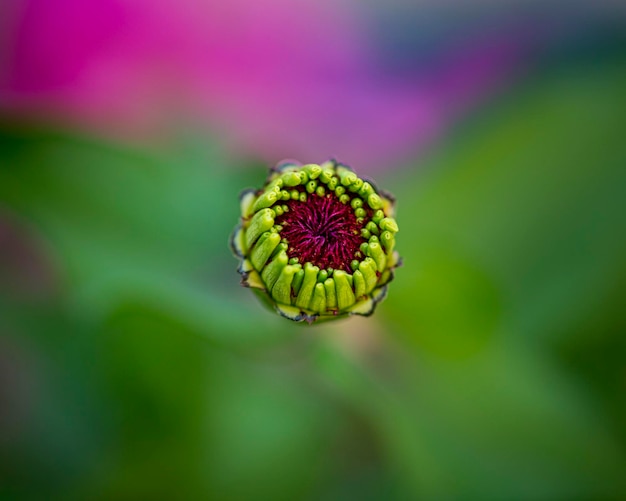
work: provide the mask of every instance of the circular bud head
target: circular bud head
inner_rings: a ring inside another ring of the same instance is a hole
[[[257,190],[246,190],[242,195],[240,221],[231,237],[231,247],[241,262],[238,269],[242,276],[242,284],[253,289],[281,315],[294,321],[311,323],[354,315],[371,315],[377,305],[386,295],[388,284],[401,260],[394,249],[398,227],[394,217],[394,199],[385,193],[377,192],[373,185],[360,179],[349,167],[330,160],[322,165],[308,164],[304,166],[285,162],[272,169],[264,186]]]

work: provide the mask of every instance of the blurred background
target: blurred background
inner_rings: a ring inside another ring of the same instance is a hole
[[[130,0],[4,0],[0,5],[0,498],[10,499],[626,499],[626,9],[623,2],[338,0],[230,0],[226,2]],[[262,184],[267,167],[285,158],[319,162],[335,156],[398,197],[398,248],[405,261],[376,316],[310,327],[295,325],[263,309],[240,281],[226,241],[238,218],[238,192]]]

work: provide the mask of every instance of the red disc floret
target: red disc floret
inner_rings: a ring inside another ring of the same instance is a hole
[[[292,200],[286,202],[289,210],[276,219],[276,223],[282,226],[281,235],[287,241],[288,247],[287,253],[290,258],[297,258],[300,263],[310,262],[322,269],[339,269],[351,273],[350,263],[356,258],[361,244],[364,240],[361,236],[362,226],[357,222],[356,217],[350,204],[342,204],[334,194],[329,194],[321,197],[316,194],[310,194],[306,201]]]

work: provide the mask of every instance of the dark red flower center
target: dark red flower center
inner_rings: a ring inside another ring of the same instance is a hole
[[[282,225],[281,237],[285,238],[288,244],[287,254],[291,258],[298,258],[300,263],[310,262],[322,269],[332,268],[344,270],[351,273],[350,263],[357,257],[361,243],[365,241],[361,235],[361,225],[357,222],[356,217],[350,205],[341,203],[335,195],[331,194],[321,197],[315,194],[310,194],[305,202],[291,200],[287,202],[289,210],[276,219],[276,223]]]

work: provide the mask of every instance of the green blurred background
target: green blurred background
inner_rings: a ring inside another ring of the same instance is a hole
[[[215,7],[197,26],[227,26],[214,43],[230,57],[208,61],[206,71],[172,78],[164,61],[186,61],[204,47],[187,31],[163,42],[176,48],[154,61],[151,39],[119,68],[110,46],[130,44],[95,6],[76,13],[78,2],[62,0],[71,30],[52,42],[40,33],[60,28],[46,16],[45,2],[10,2],[1,71],[0,178],[0,498],[15,499],[626,499],[626,53],[621,9],[567,11],[555,3],[516,11],[517,3],[497,9],[475,1],[468,17],[453,1],[443,12],[434,5],[325,3],[321,13],[272,0],[250,26],[223,6]],[[318,163],[337,152],[362,175],[371,176],[398,198],[398,249],[405,261],[376,315],[311,327],[295,325],[265,310],[240,283],[227,242],[238,216],[238,192],[262,184],[268,164],[289,156]],[[277,20],[298,28],[330,19],[354,21],[338,39],[348,46],[314,53],[320,38],[282,52],[285,40],[266,47],[229,35],[233,22],[243,34]],[[148,3],[94,2],[108,13],[122,11],[123,26],[149,33],[175,21],[153,19],[191,6],[156,12]],[[263,67],[303,71],[334,70],[286,97]],[[82,76],[101,66],[98,82],[119,70],[120,77],[107,99]],[[126,80],[129,75],[149,84],[140,93]],[[268,128],[276,140],[250,135],[251,130]],[[319,117],[300,107],[303,102],[320,107]],[[253,87],[244,86],[247,74],[255,76]],[[340,81],[327,89],[328,74]],[[464,50],[479,39],[475,54]]]

